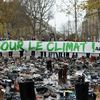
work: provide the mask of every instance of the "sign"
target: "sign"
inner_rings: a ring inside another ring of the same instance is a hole
[[[22,51],[20,50],[31,51],[41,51],[56,52],[71,52],[86,53],[100,53],[100,43],[98,42],[77,42],[65,41],[67,42],[63,41],[22,41],[18,40],[20,41],[12,40],[7,40],[3,41],[0,41],[0,52],[16,51]]]

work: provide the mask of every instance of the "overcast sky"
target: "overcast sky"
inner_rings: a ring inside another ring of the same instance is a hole
[[[62,24],[66,23],[67,21],[67,16],[66,18],[65,14],[58,12],[57,12],[54,17],[55,18],[50,21],[50,25],[51,25],[57,28],[57,30],[60,30]]]
[[[56,0],[56,3],[53,10],[54,14],[54,19],[51,20],[50,23],[52,26],[56,27],[57,30],[59,30],[60,26],[67,21],[67,18],[64,13],[60,12],[58,8],[60,8],[57,6],[61,4],[61,0]]]
[[[54,19],[53,19],[50,21],[50,25],[51,25],[57,28],[56,28],[58,31],[61,31],[61,28],[63,24],[66,24],[68,22],[68,17],[71,22],[73,26],[72,26],[74,28],[74,10],[72,11],[73,12],[73,15],[69,15],[69,17],[68,16],[67,17],[65,13],[59,11],[60,7],[58,5],[61,5],[62,3],[61,1],[63,1],[63,0],[56,0],[56,4],[53,11],[54,11]],[[81,22],[82,22],[83,16],[86,14],[83,11],[81,15],[82,17],[79,18],[79,20],[78,20],[78,26],[81,26]],[[66,0],[67,4],[70,5],[70,7],[73,5],[71,3],[68,3],[68,0]],[[82,2],[83,0],[80,0],[78,1],[79,3]],[[74,0],[69,0],[73,2]],[[64,8],[66,8],[66,6],[63,6]],[[71,5],[70,4],[71,4]],[[72,9],[71,9],[72,10]]]

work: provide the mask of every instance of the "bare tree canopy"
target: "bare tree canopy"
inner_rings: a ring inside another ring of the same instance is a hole
[[[50,19],[52,18],[52,14],[51,10],[55,2],[55,0],[23,0],[22,6],[23,4],[26,8],[27,12],[26,13],[31,19],[31,23],[33,30],[33,32],[34,34],[39,33],[39,34],[45,29],[46,25],[44,24],[47,24]]]

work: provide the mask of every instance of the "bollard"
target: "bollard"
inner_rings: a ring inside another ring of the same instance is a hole
[[[79,76],[77,81],[76,82],[75,86],[76,96],[76,100],[88,100],[88,96],[89,84],[88,82],[85,82],[85,77],[83,76]]]
[[[66,84],[67,80],[67,66],[65,64],[62,69],[59,70],[58,75],[58,83],[61,84]]]
[[[89,83],[78,83],[75,85],[76,95],[77,100],[88,100],[88,91]]]
[[[46,63],[47,63],[47,67],[46,65],[47,69],[48,70],[51,72],[52,70],[52,63],[51,59],[48,59]]]
[[[19,83],[20,93],[21,100],[36,100],[36,98],[34,88],[34,82],[29,81],[25,81],[27,82]]]

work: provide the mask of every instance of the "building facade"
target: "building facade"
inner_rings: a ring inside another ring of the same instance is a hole
[[[90,39],[92,41],[100,41],[100,9],[94,9],[92,10],[88,10],[87,9],[86,14],[84,18],[84,21],[82,23],[82,32],[84,35],[84,39],[86,40]]]

